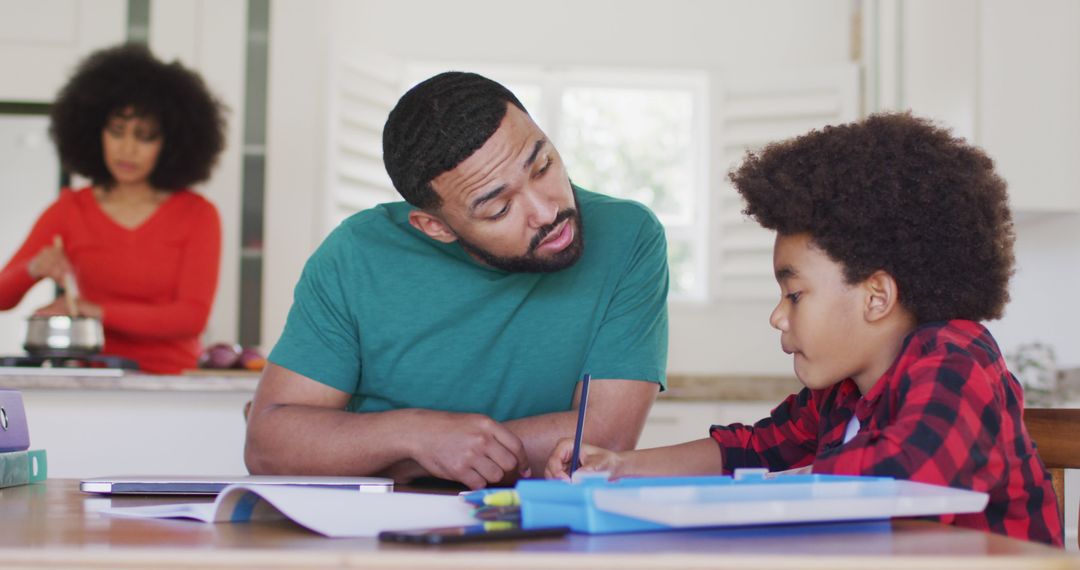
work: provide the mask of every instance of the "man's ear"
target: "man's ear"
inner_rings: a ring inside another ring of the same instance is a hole
[[[452,243],[458,239],[455,233],[439,218],[429,213],[422,210],[412,210],[409,214],[409,224],[434,240],[445,243]]]
[[[862,286],[865,295],[864,316],[868,322],[875,322],[881,320],[900,309],[899,300],[899,290],[896,280],[890,274],[883,270],[879,270],[863,281]]]

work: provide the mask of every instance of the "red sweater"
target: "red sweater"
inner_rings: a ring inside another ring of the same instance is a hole
[[[29,262],[43,248],[52,245],[55,235],[61,236],[82,297],[103,307],[105,336],[104,353],[134,359],[145,372],[172,373],[195,367],[201,347],[198,339],[207,322],[217,284],[221,245],[220,219],[214,206],[204,198],[187,190],[175,192],[142,224],[134,229],[123,228],[101,210],[90,187],[76,191],[66,190],[37,220],[29,236],[0,273],[0,311],[15,307],[35,282],[28,273]]]

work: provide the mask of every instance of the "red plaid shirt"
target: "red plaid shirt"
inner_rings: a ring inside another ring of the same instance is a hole
[[[1022,421],[1023,399],[1021,386],[1007,368],[994,339],[984,327],[973,321],[956,320],[920,326],[908,337],[897,360],[864,397],[850,378],[822,391],[804,390],[787,398],[764,419],[751,426],[740,424],[711,427],[711,436],[720,445],[725,472],[742,467],[764,467],[776,471],[812,465],[813,473],[885,476],[987,492],[991,497],[983,513],[941,516],[943,522],[1056,545],[1063,543],[1059,511],[1049,476]],[[853,414],[862,424],[854,438],[843,444],[846,427]]]

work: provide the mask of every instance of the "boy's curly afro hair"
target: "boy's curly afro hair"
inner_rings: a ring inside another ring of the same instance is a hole
[[[177,62],[167,64],[156,59],[146,47],[138,44],[126,44],[94,52],[82,61],[69,81],[60,91],[52,107],[50,132],[64,168],[84,176],[106,187],[114,181],[104,161],[101,133],[110,118],[129,108],[133,109],[135,116],[155,119],[159,123],[164,143],[156,165],[150,177],[150,184],[158,189],[176,191],[207,179],[225,142],[223,107],[208,90],[201,77]]]
[[[744,162],[729,177],[747,204],[744,213],[783,235],[807,233],[815,244],[843,266],[848,284],[858,283],[879,269],[888,272],[898,283],[900,303],[921,323],[954,319],[984,320],[1000,318],[1009,299],[1008,284],[1014,265],[1014,235],[1005,182],[994,172],[992,160],[980,149],[921,118],[904,113],[874,115],[857,122],[816,130],[802,136],[768,145],[758,153],[748,153]]]

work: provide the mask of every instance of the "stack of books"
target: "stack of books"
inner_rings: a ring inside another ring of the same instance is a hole
[[[29,450],[30,443],[27,422],[21,394],[14,390],[0,390],[0,488],[33,483],[45,480],[47,476],[47,462],[45,450]]]

